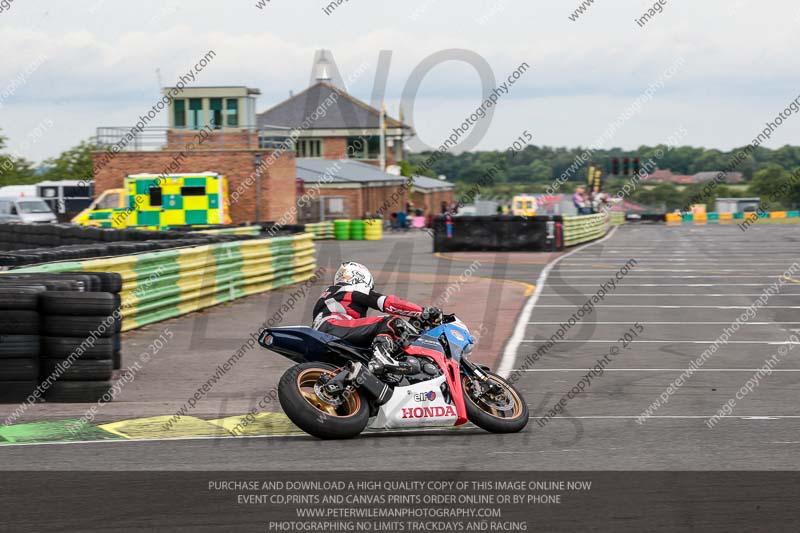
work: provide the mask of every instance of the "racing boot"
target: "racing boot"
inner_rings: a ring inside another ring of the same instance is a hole
[[[405,374],[412,370],[411,365],[406,362],[396,360],[392,355],[395,351],[395,344],[392,338],[386,335],[379,335],[373,341],[372,346],[373,356],[368,363],[368,368],[374,375],[379,376],[386,374]]]

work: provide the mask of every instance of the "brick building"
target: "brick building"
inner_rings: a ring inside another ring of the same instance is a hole
[[[378,166],[381,170],[404,160],[404,139],[415,135],[411,127],[350,95],[343,89],[332,83],[325,50],[319,52],[318,60],[315,66],[316,78],[309,88],[257,115],[257,127],[267,139],[278,141],[287,136],[291,130],[297,130],[295,149],[298,157],[305,158],[336,159],[347,158]]]
[[[224,174],[228,181],[230,213],[233,223],[279,220],[294,206],[296,173],[294,151],[270,147],[253,125],[255,121],[255,98],[261,91],[247,87],[233,86],[229,87],[199,87],[185,88],[165,106],[169,126],[165,128],[145,126],[148,122],[142,116],[136,126],[117,128],[98,127],[97,143],[106,149],[93,153],[95,193],[99,194],[108,189],[122,187],[125,175],[142,173],[165,174],[209,171]],[[174,90],[170,87],[162,89],[165,95]]]
[[[343,203],[342,213],[345,217],[360,218],[368,214],[373,215],[378,214],[387,219],[391,213],[405,210],[407,202],[412,201],[415,208],[421,208],[427,213],[438,213],[441,202],[445,201],[449,203],[453,202],[453,184],[440,180],[417,176],[410,180],[405,177],[380,171],[374,165],[352,160],[330,160],[310,158],[298,158],[296,162],[298,178],[302,180],[305,192],[311,197],[332,197],[341,198]]]
[[[95,193],[122,187],[125,175],[145,173],[155,174],[209,172],[224,174],[228,180],[231,216],[234,223],[288,219],[284,216],[297,202],[297,179],[302,180],[300,190],[316,184],[321,196],[340,196],[349,217],[359,217],[382,208],[388,213],[402,209],[409,200],[430,212],[438,212],[441,201],[452,201],[452,184],[419,177],[412,188],[402,186],[406,179],[397,175],[396,163],[404,159],[404,139],[414,134],[410,127],[357,99],[332,83],[327,73],[325,52],[321,51],[316,67],[318,74],[310,87],[261,113],[256,114],[256,100],[260,90],[241,86],[165,88],[158,109],[167,115],[167,128],[148,126],[157,115],[156,106],[134,126],[119,128],[98,127],[97,143],[104,149],[93,153]],[[327,167],[333,164],[340,165],[332,179],[324,178]]]

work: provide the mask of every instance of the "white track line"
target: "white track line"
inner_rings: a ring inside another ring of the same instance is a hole
[[[629,343],[667,343],[672,344],[679,343],[702,344],[713,344],[719,342],[719,340],[706,341],[700,340],[683,340],[679,339],[663,340],[644,340],[634,339]],[[800,345],[800,343],[791,341],[772,341],[750,340],[730,340],[725,344],[755,344],[778,345]],[[619,340],[570,339],[569,339],[559,340],[555,344],[572,343],[618,343]],[[546,339],[525,339],[521,342],[528,343],[543,343],[550,342]]]
[[[624,368],[614,369],[606,368],[603,372],[685,372],[687,368]],[[762,369],[726,368],[696,368],[694,372],[756,372]],[[533,369],[515,370],[521,372],[588,372],[594,369],[586,368],[588,369]],[[773,369],[772,372],[800,372],[800,369]]]
[[[606,236],[599,240],[585,244],[559,257],[547,264],[541,272],[536,282],[536,287],[533,294],[526,303],[515,326],[513,333],[506,345],[498,368],[497,373],[503,377],[508,377],[515,363],[518,348],[523,340],[532,313],[537,301],[541,295],[548,276],[551,271],[558,263],[567,258],[580,251],[605,241],[612,237],[620,226],[614,226]]]
[[[625,287],[678,287],[707,287],[732,286],[768,287],[768,283],[709,283],[689,284],[685,283],[669,284],[658,284],[654,283],[636,284],[627,284],[626,282]],[[598,283],[588,284],[576,284],[568,283],[566,284],[549,284],[548,287],[598,287]]]
[[[746,420],[767,420],[790,419],[800,419],[800,415],[739,415],[735,416],[723,416],[719,418]],[[641,415],[589,415],[585,416],[555,416],[549,420],[560,419],[631,419],[635,420],[640,419]],[[706,419],[710,418],[715,415],[653,415],[646,418],[650,419]],[[539,417],[529,417],[536,420]]]
[[[700,294],[696,293],[613,293],[605,295],[605,298],[616,297],[700,297],[704,298],[709,297],[760,297],[764,293],[754,293],[750,294],[736,293],[725,294],[725,293]],[[577,296],[574,294],[562,295],[560,294],[545,294],[541,297],[563,298]],[[778,296],[796,296],[800,297],[800,293],[782,293],[771,296],[772,299]],[[580,294],[580,296],[585,296],[590,297],[594,294]]]
[[[684,309],[688,308],[705,309],[749,309],[751,306],[715,306],[693,305],[643,305],[605,304],[600,304],[593,307],[598,308],[639,308],[662,309]],[[538,306],[542,308],[575,308],[575,304],[568,305],[556,304],[545,304]],[[800,309],[800,306],[763,306],[760,308],[775,309]]]
[[[669,321],[638,321],[639,324],[658,325],[730,325],[730,322],[701,322],[691,321],[687,322]],[[742,326],[766,325],[773,326],[780,324],[787,325],[798,325],[800,322],[744,322]],[[630,325],[630,321],[592,321],[594,322],[583,321],[584,324],[593,324],[610,325],[623,324]],[[528,325],[560,325],[564,322],[532,322]]]
[[[666,279],[687,279],[710,278],[761,278],[774,279],[778,276],[772,275],[678,275],[674,276],[652,275],[636,276],[638,275],[626,275],[623,279],[645,279],[649,278]],[[589,275],[573,276],[569,275],[567,276],[559,276],[563,279],[599,279],[601,280],[608,279],[611,275],[601,275],[595,276]],[[620,280],[619,283],[621,284],[624,282]]]

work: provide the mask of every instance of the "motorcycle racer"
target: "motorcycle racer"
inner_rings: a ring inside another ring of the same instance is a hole
[[[343,262],[336,273],[332,285],[323,292],[314,307],[313,312],[314,319],[313,328],[338,337],[358,346],[371,346],[373,356],[369,363],[370,370],[378,375],[388,372],[404,373],[410,369],[410,365],[393,357],[398,348],[395,341],[401,338],[408,324],[400,317],[415,318],[428,322],[441,320],[442,311],[435,307],[422,307],[393,295],[385,295],[374,291],[374,277],[364,265],[354,262]],[[388,315],[367,317],[368,309],[375,309]]]

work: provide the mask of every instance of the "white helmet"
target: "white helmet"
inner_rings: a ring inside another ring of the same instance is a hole
[[[350,285],[357,286],[361,285],[365,286],[367,290],[372,290],[374,286],[374,280],[372,275],[368,269],[363,265],[355,262],[345,262],[341,264],[334,277],[334,285]]]

